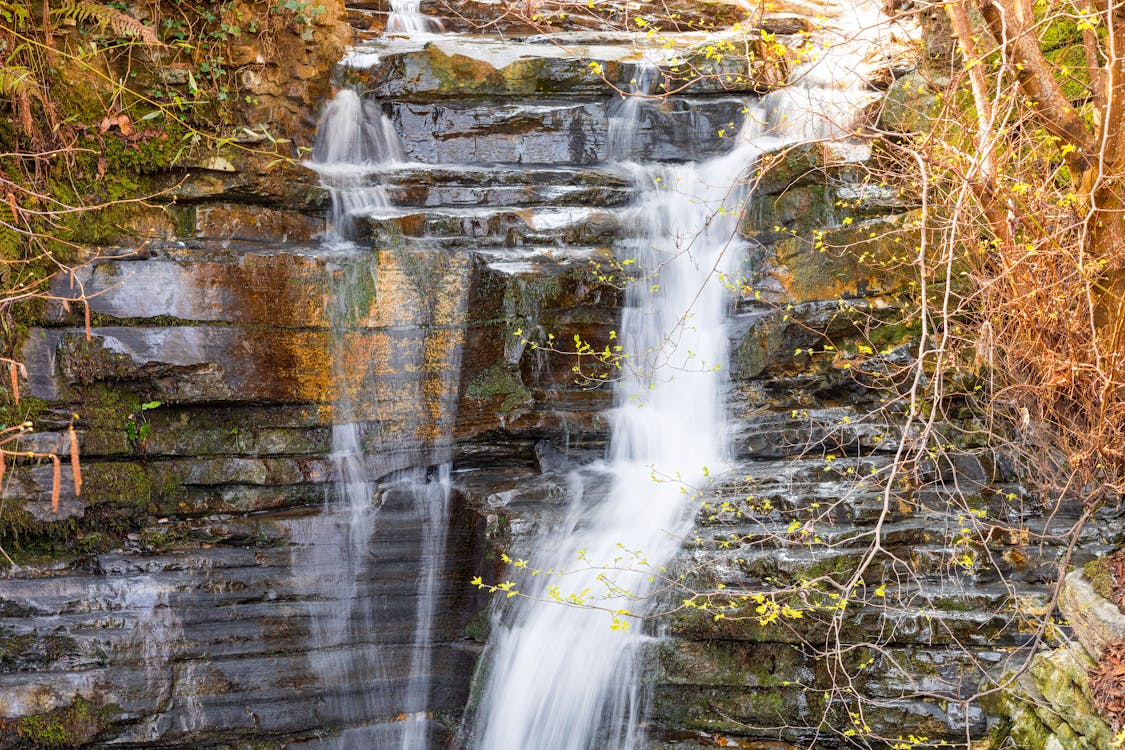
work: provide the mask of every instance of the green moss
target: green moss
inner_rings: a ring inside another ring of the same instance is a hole
[[[186,152],[183,146],[184,130],[178,127],[167,127],[152,138],[127,141],[123,138],[105,137],[103,156],[108,162],[107,175],[112,169],[117,178],[120,187],[138,184],[129,175],[149,175],[163,172],[176,165]]]
[[[1113,601],[1113,594],[1116,587],[1116,580],[1105,558],[1097,558],[1086,563],[1083,567],[1083,575],[1098,595],[1109,601]]]
[[[154,327],[179,327],[204,325],[202,321],[197,320],[183,319],[168,315],[160,315],[142,318],[116,317],[109,315],[95,313],[91,315],[90,322],[93,327],[106,326]]]
[[[189,537],[180,531],[175,529],[156,528],[150,527],[141,531],[139,535],[139,542],[146,550],[156,552],[166,552],[174,549],[179,545],[187,541]]]
[[[165,488],[165,483],[160,475],[159,464],[121,463],[101,463],[89,468],[84,491],[87,496],[115,505],[122,516],[132,516],[149,511],[151,504],[159,500]]]
[[[762,155],[757,165],[758,173],[755,183],[759,194],[773,194],[805,184],[816,176],[823,180],[825,160],[824,147],[818,143],[785,148],[781,151]]]
[[[21,746],[31,748],[64,748],[79,747],[86,744],[104,731],[117,712],[113,707],[102,707],[79,696],[73,704],[47,713],[21,717],[13,721],[14,734],[23,741]]]
[[[1046,54],[1063,47],[1074,45],[1081,45],[1083,41],[1083,33],[1075,19],[1064,14],[1057,14],[1052,16],[1049,23],[1042,26],[1040,30],[1040,45]]]
[[[869,337],[871,346],[877,351],[883,351],[917,339],[921,332],[920,320],[912,319],[907,321],[898,323],[888,323],[880,325],[872,330]]]
[[[15,635],[6,630],[0,630],[0,668],[7,670],[11,669],[16,659],[26,652],[31,646],[35,637],[29,634]]]
[[[196,236],[198,216],[197,206],[193,205],[178,205],[176,206],[170,206],[168,210],[174,224],[176,236],[180,238],[192,238]]]
[[[79,520],[73,517],[52,521],[42,521],[16,502],[10,499],[0,502],[0,545],[19,565],[42,561],[50,562],[73,557],[77,551],[74,546],[81,532]],[[5,561],[0,557],[0,565]]]
[[[68,422],[70,414],[67,410],[54,403],[27,396],[22,396],[18,404],[12,402],[0,403],[0,425],[7,426],[17,425],[29,421],[38,429],[51,428],[63,426]]]
[[[54,520],[39,520],[20,503],[11,499],[0,502],[0,545],[20,564],[66,560],[78,555],[105,551],[120,543],[124,536],[146,526],[151,515],[168,515],[177,512],[181,477],[172,463],[99,462],[85,465],[82,498],[86,506],[82,514]],[[12,472],[14,477],[35,467],[19,467]]]
[[[934,600],[934,607],[939,610],[953,612],[971,612],[979,610],[979,605],[966,598],[950,597],[940,597]]]
[[[1058,742],[1051,743],[1054,734],[1049,726],[1042,721],[1030,705],[1021,703],[1013,704],[1010,716],[1010,738],[1021,750],[1045,750],[1052,745],[1058,746]]]
[[[523,383],[516,368],[505,363],[497,363],[480,372],[467,386],[466,393],[472,399],[489,399],[504,396],[500,408],[503,414],[530,405],[533,401],[532,391]]]
[[[373,309],[377,296],[375,259],[373,255],[368,258],[351,263],[343,270],[344,280],[337,288],[338,302],[333,323],[347,330],[356,327]]]
[[[1072,101],[1080,99],[1088,95],[1089,91],[1089,80],[1086,65],[1085,50],[1080,42],[1048,51],[1044,54],[1051,70],[1059,72],[1056,76],[1065,97]]]
[[[534,277],[513,277],[505,291],[504,304],[505,314],[510,320],[521,321],[527,320],[536,321],[544,303],[562,295],[564,291],[562,276],[536,276]]]
[[[111,245],[131,234],[131,226],[153,216],[161,209],[138,203],[110,203],[94,210],[83,212],[80,219],[76,216],[71,216],[60,224],[56,236],[63,241],[87,245]],[[139,197],[143,191],[137,191],[128,197]]]
[[[483,644],[487,642],[491,629],[491,619],[488,606],[476,612],[465,626],[462,632],[462,637],[475,642]]]

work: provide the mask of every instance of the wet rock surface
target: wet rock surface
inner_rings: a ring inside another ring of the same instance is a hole
[[[1118,607],[1095,592],[1080,569],[1067,576],[1060,595],[1060,612],[1071,626],[1070,636],[1062,638],[1055,648],[1038,653],[1026,671],[1007,675],[1016,681],[1016,689],[996,696],[989,707],[1004,719],[1011,738],[1029,750],[1044,750],[1048,748],[1095,748],[1113,746],[1114,733],[1102,710],[1094,703],[1089,676],[1107,643],[1119,643],[1125,634],[1122,630],[1125,617]]]
[[[341,256],[320,244],[326,198],[311,171],[254,164],[190,169],[146,242],[55,282],[53,303],[32,323],[24,352],[37,428],[27,445],[61,446],[73,412],[82,450],[83,493],[75,497],[67,465],[57,514],[52,508],[52,467],[27,467],[5,484],[0,540],[22,565],[0,583],[0,747],[41,747],[46,732],[67,731],[63,746],[326,748],[349,732],[375,747],[396,735],[399,716],[369,704],[363,717],[343,710],[363,697],[329,695],[317,664],[355,673],[345,682],[378,693],[408,680],[420,525],[393,492],[391,472],[409,465],[439,431],[453,433],[456,496],[434,641],[431,736],[444,743],[454,736],[486,630],[488,601],[467,581],[501,576],[500,553],[532,558],[537,539],[565,514],[573,467],[590,486],[607,480],[597,461],[605,454],[612,395],[605,373],[560,344],[577,336],[597,351],[612,342],[624,297],[611,260],[638,187],[625,170],[609,163],[610,125],[621,97],[588,69],[596,61],[615,85],[633,79],[638,50],[611,36],[586,36],[579,61],[539,39],[512,46],[486,39],[369,48],[377,63],[353,54],[343,75],[363,82],[393,121],[410,163],[372,174],[395,206],[364,218],[366,253]],[[677,563],[691,586],[737,591],[849,570],[865,552],[865,534],[883,517],[885,544],[926,572],[902,608],[859,606],[841,622],[851,666],[866,663],[857,688],[880,706],[867,720],[885,737],[917,734],[951,741],[985,735],[990,722],[978,707],[964,712],[957,700],[1025,651],[1014,594],[1039,595],[1057,549],[1021,561],[1018,542],[998,541],[991,553],[1010,560],[994,570],[953,571],[941,490],[921,488],[888,511],[882,493],[861,478],[889,464],[901,430],[870,416],[879,397],[848,365],[865,348],[888,360],[906,357],[916,331],[903,321],[907,287],[889,268],[917,239],[911,206],[865,182],[856,161],[814,147],[775,155],[761,174],[741,232],[757,244],[744,265],[732,326],[733,481],[713,490]],[[818,721],[847,726],[829,699],[830,667],[808,644],[825,637],[826,625],[811,618],[788,629],[762,627],[751,608],[730,619],[688,609],[675,613],[649,657],[653,748],[737,746],[779,750],[816,739]],[[773,68],[725,74],[642,109],[633,149],[651,161],[702,160],[730,148],[718,133],[740,122],[748,98],[779,83],[785,71]],[[372,460],[371,472],[386,477],[360,585],[319,549],[346,535],[346,520],[332,515],[331,431],[343,392],[351,396],[368,447],[391,434],[398,453]],[[933,475],[965,483],[988,511],[1003,516],[1023,494],[999,457],[972,445],[952,464],[933,467]],[[492,3],[465,4],[456,15],[422,4],[457,32],[489,17]],[[342,640],[315,649],[317,613],[341,611]],[[333,298],[348,274],[354,274],[348,335],[340,339]],[[812,549],[785,531],[803,511],[829,546]],[[386,4],[372,1],[350,8],[353,21],[380,30]],[[1090,526],[1083,548],[1109,548],[1120,535],[1105,523]],[[1030,530],[1048,536],[1072,522],[1080,509],[1066,508]],[[778,34],[803,28],[791,19],[773,19]],[[894,570],[872,567],[872,587]],[[534,33],[511,18],[503,30]],[[871,648],[872,633],[894,633]]]

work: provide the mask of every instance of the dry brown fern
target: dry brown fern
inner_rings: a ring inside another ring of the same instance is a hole
[[[120,36],[129,37],[150,45],[160,45],[156,30],[118,9],[89,0],[65,0],[50,11],[53,18],[69,18],[81,23],[93,23],[102,29],[109,28]]]

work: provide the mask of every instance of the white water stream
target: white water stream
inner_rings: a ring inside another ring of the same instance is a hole
[[[760,153],[784,144],[844,135],[867,96],[861,71],[867,41],[859,32],[871,17],[865,13],[837,24],[837,43],[794,73],[792,86],[747,105],[745,122],[727,155],[697,165],[638,164],[634,129],[648,104],[640,98],[622,101],[611,115],[610,152],[641,189],[641,197],[626,219],[627,234],[616,245],[617,254],[643,273],[628,289],[618,340],[627,357],[616,385],[609,452],[603,464],[574,473],[566,521],[537,539],[532,567],[567,573],[527,577],[517,585],[530,599],[515,598],[494,620],[470,742],[478,750],[629,750],[641,746],[646,697],[639,676],[640,653],[648,640],[642,618],[658,598],[663,568],[676,554],[694,515],[693,496],[725,469],[728,427],[725,403],[729,295],[723,280],[733,277],[745,251],[737,231],[746,193],[746,174]],[[334,595],[312,609],[313,664],[327,689],[327,719],[349,728],[323,747],[357,750],[429,748],[435,609],[445,557],[450,489],[448,455],[443,449],[419,451],[384,496],[384,506],[376,511],[376,480],[405,464],[384,459],[404,447],[388,445],[340,398],[332,444],[339,496],[304,525],[295,560],[316,571],[316,586],[331,586]],[[378,108],[346,89],[325,110],[312,163],[332,195],[333,210],[325,250],[353,256],[362,253],[350,240],[362,215],[391,207],[372,175],[403,158],[396,136]],[[385,645],[374,635],[389,626],[371,603],[372,540],[379,535],[381,516],[405,510],[413,516],[419,560],[405,682],[391,679]],[[387,33],[414,36],[441,29],[412,2],[395,1]],[[635,87],[646,92],[655,84],[655,69],[640,69]],[[344,281],[337,319],[354,321]],[[460,348],[444,370],[452,378]],[[551,598],[576,601],[581,607],[541,600]],[[372,273],[360,262],[349,273]],[[427,476],[424,466],[442,464]],[[341,322],[338,339],[349,335]]]
[[[396,35],[412,36],[420,34],[437,33],[442,31],[443,27],[440,21],[434,17],[423,14],[420,10],[420,0],[391,0],[391,12],[387,19],[386,33]]]
[[[646,641],[644,623],[620,611],[641,617],[652,609],[663,573],[689,531],[696,504],[690,499],[724,468],[728,427],[723,398],[728,357],[727,311],[730,303],[724,280],[735,271],[744,251],[737,230],[749,169],[761,152],[791,143],[846,135],[860,107],[870,98],[861,71],[870,40],[859,32],[878,16],[865,6],[836,26],[832,44],[795,72],[790,86],[747,105],[745,122],[727,155],[697,165],[621,164],[644,190],[630,220],[631,232],[615,246],[619,259],[632,261],[645,274],[628,288],[619,339],[628,359],[616,384],[610,447],[604,466],[572,477],[573,490],[566,522],[537,538],[530,567],[568,573],[521,578],[516,587],[531,598],[512,599],[496,617],[482,677],[484,687],[471,738],[475,750],[628,750],[641,746],[645,696],[639,674],[640,652]],[[611,121],[610,146],[618,160],[634,159],[632,129],[646,104],[638,99],[621,103]],[[575,597],[582,607],[542,600]],[[642,91],[651,83],[640,74]],[[582,490],[594,483],[600,491]]]
[[[382,394],[356,391],[357,384],[372,388],[361,373],[347,371],[355,365],[347,350],[366,334],[361,329],[372,299],[365,293],[379,272],[376,255],[354,241],[364,216],[393,208],[377,176],[402,160],[402,147],[389,121],[376,106],[349,89],[342,89],[324,109],[309,167],[318,172],[332,199],[323,251],[340,262],[332,313],[338,394],[333,408],[332,459],[335,472],[334,497],[327,497],[321,513],[294,523],[294,569],[305,572],[311,611],[312,666],[325,687],[325,723],[342,726],[343,732],[309,747],[337,750],[369,750],[396,747],[406,750],[422,750],[430,745],[429,703],[432,680],[433,625],[436,603],[441,594],[450,506],[449,457],[446,430],[427,446],[413,440],[424,430],[410,422],[399,430],[383,431],[375,421],[390,415],[364,414],[354,398],[379,404]],[[417,560],[414,597],[389,589],[385,567]],[[414,394],[420,411],[425,398],[421,381],[396,385]],[[415,602],[412,623],[389,623],[408,602]],[[459,346],[446,363],[455,384]],[[413,364],[403,363],[402,372],[421,372]],[[425,468],[434,459],[441,464],[432,474]],[[453,404],[442,403],[441,413],[448,413]]]

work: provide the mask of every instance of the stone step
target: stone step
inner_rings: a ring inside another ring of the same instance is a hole
[[[386,187],[394,205],[411,207],[554,206],[571,205],[609,207],[625,205],[632,199],[635,191],[633,183],[618,170],[602,169],[541,168],[503,165],[484,165],[444,166],[408,164],[394,169],[379,179]]]
[[[761,413],[760,406],[739,421],[735,441],[739,458],[767,459],[807,456],[811,453],[822,455],[864,455],[875,452],[895,450],[902,433],[899,427],[865,414],[857,408],[845,407],[815,408]]]
[[[826,636],[844,643],[864,644],[875,638],[885,645],[918,645],[937,648],[973,646],[989,648],[1022,647],[1034,641],[1034,633],[1020,632],[1011,625],[1017,617],[1013,604],[1018,597],[1042,597],[1042,585],[1013,582],[974,583],[969,581],[939,580],[914,582],[898,587],[888,586],[887,601],[871,596],[867,605],[859,604],[848,609],[837,632],[833,630],[833,611],[808,610],[802,618],[762,624],[756,611],[757,603],[751,599],[716,619],[714,610],[691,607],[678,609],[670,618],[669,633],[675,640],[704,641],[712,639],[735,642],[824,643]],[[741,588],[732,585],[721,593],[738,603],[742,594],[751,595],[762,590],[757,587]]]
[[[607,26],[630,15],[642,15],[650,20],[650,27],[663,32],[674,32],[684,29],[702,29],[723,28],[741,21],[746,26],[747,14],[738,3],[706,0],[682,0],[671,15],[665,5],[651,0],[605,0],[598,3],[597,12],[588,13],[583,5],[567,5],[564,12],[551,14],[549,25],[555,33],[572,39],[619,40],[642,36],[628,31],[606,31]],[[459,0],[455,5],[445,0],[420,0],[420,12],[439,21],[445,34],[461,32],[482,32],[500,33],[510,38],[541,34],[546,21],[525,18],[526,6],[512,5],[500,0]],[[814,11],[788,2],[764,16],[755,15],[754,20],[763,28],[778,34],[793,33],[811,27],[807,19]],[[367,29],[381,34],[391,10],[389,0],[350,0],[345,4],[350,14],[363,13],[378,17],[375,21],[353,25],[358,29]]]
[[[620,231],[622,216],[620,211],[580,206],[547,208],[477,208],[412,211],[408,208],[380,210],[368,213],[364,222],[371,242],[378,246],[394,246],[402,243],[403,238],[418,238],[447,248],[462,247],[478,249],[482,246],[505,247],[556,245],[587,246],[591,245],[612,246]]]
[[[144,388],[145,399],[170,404],[227,402],[232,403],[330,404],[342,392],[356,404],[355,414],[372,419],[408,418],[410,399],[421,399],[418,389],[442,376],[450,364],[446,359],[465,334],[455,321],[447,326],[400,326],[363,330],[336,343],[329,330],[244,329],[235,326],[95,327],[88,333],[81,329],[33,329],[25,354],[29,361],[52,363],[52,368],[32,373],[30,395],[49,400],[72,399],[74,386],[101,381],[133,382]],[[324,354],[338,348],[364,362],[341,383],[333,381],[332,362]]]
[[[619,224],[621,211],[597,208],[551,207],[539,209],[502,209],[388,210],[372,221],[380,239],[393,247],[339,252],[313,246],[282,249],[239,245],[235,252],[206,245],[190,248],[178,242],[161,245],[146,257],[111,258],[78,268],[71,277],[53,279],[49,307],[39,322],[53,329],[84,325],[88,304],[92,326],[185,326],[202,323],[283,329],[332,329],[335,290],[352,284],[352,306],[369,305],[358,325],[368,329],[424,326],[446,322],[433,315],[436,276],[419,273],[419,265],[444,268],[443,274],[464,273],[466,263],[481,284],[511,286],[515,298],[531,300],[536,286],[562,289],[591,279],[563,281],[563,275],[583,276],[590,262],[609,260],[613,232]],[[536,313],[549,314],[552,300],[537,300]],[[372,277],[370,285],[361,278],[366,272]],[[437,246],[448,246],[453,253],[439,251]],[[465,313],[480,320],[479,310]],[[582,244],[591,239],[603,244]],[[49,337],[45,329],[36,336]]]
[[[502,163],[532,165],[592,165],[610,161],[609,139],[610,119],[620,105],[610,99],[580,100],[546,98],[524,103],[503,99],[451,99],[433,103],[397,101],[386,104],[396,132],[400,135],[407,159],[430,164]],[[730,139],[743,122],[748,103],[746,98],[723,96],[672,99],[643,105],[635,129],[633,153],[642,155],[646,161],[689,161],[706,159],[730,151]]]
[[[340,65],[371,94],[380,99],[421,100],[473,97],[535,97],[565,95],[576,98],[609,96],[634,90],[645,66],[660,66],[651,93],[661,94],[686,90],[694,95],[718,93],[764,93],[785,83],[789,67],[783,56],[769,53],[758,32],[748,29],[745,37],[728,33],[742,47],[749,47],[749,55],[718,55],[706,53],[706,47],[724,41],[719,36],[700,32],[670,33],[653,40],[629,33],[562,33],[513,39],[509,36],[464,34],[410,38],[359,33],[356,44]]]

